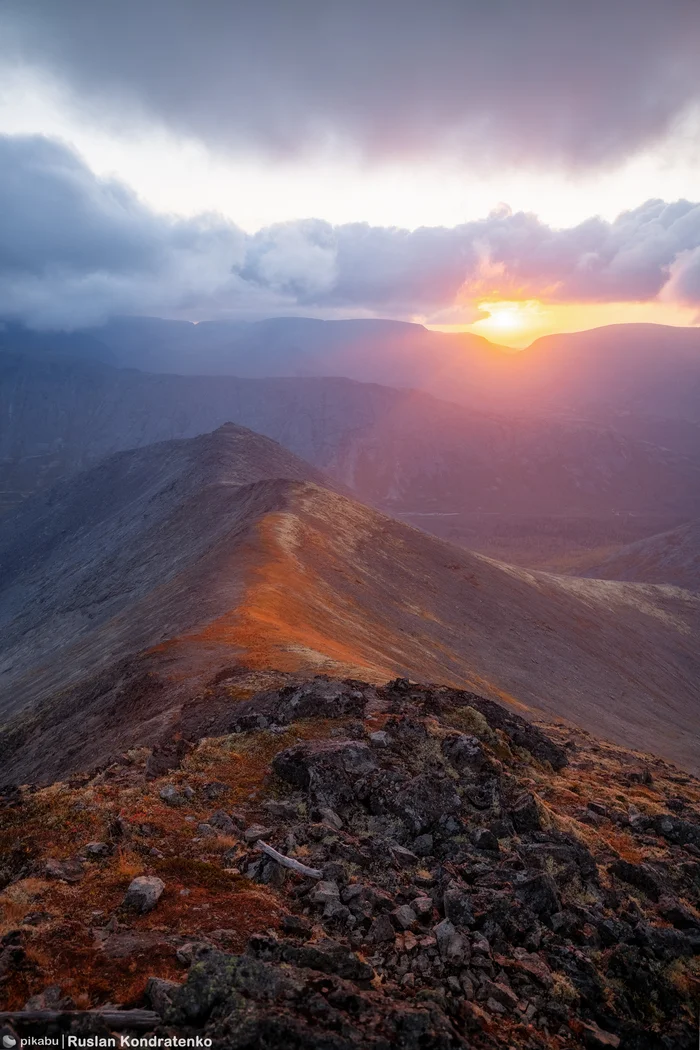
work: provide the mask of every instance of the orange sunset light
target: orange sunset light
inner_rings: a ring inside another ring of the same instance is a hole
[[[482,300],[475,305],[484,314],[483,318],[470,323],[436,324],[425,323],[427,328],[451,332],[470,332],[484,337],[495,343],[517,348],[525,347],[541,336],[557,333],[572,332],[620,323],[653,323],[665,325],[686,326],[698,325],[700,318],[695,308],[681,306],[671,302],[621,303],[548,303],[535,299],[521,300]]]

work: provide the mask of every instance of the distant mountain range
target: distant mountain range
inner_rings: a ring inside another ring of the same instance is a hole
[[[270,440],[231,424],[209,435],[119,453],[33,497],[0,522],[0,718],[3,722],[0,759],[3,780],[48,779],[96,764],[123,747],[151,744],[172,733],[187,706],[215,692],[228,667],[353,676],[380,682],[398,676],[465,686],[525,710],[571,720],[607,738],[658,752],[690,768],[697,768],[700,596],[656,586],[564,578],[517,569],[451,546],[356,502],[334,489],[316,470]]]
[[[577,333],[545,336],[520,353],[469,333],[442,333],[414,324],[384,320],[325,321],[308,318],[276,318],[255,322],[202,322],[198,324],[154,318],[126,317],[73,333],[34,333],[8,321],[0,335],[0,349],[43,348],[151,371],[248,377],[334,376],[415,389],[483,411],[552,413],[615,419],[621,428],[626,415],[700,423],[700,329],[643,324],[619,324]]]
[[[476,412],[419,392],[330,377],[249,379],[145,373],[58,354],[0,352],[0,398],[5,409],[0,420],[0,506],[11,507],[39,488],[120,449],[208,432],[230,420],[269,436],[353,490],[362,500],[395,513],[476,511],[497,514],[620,516],[626,514],[655,515],[652,532],[700,514],[700,454],[680,453],[624,433],[599,421]]]

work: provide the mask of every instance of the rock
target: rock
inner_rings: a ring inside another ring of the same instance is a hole
[[[341,829],[343,826],[343,822],[340,816],[335,811],[328,807],[320,808],[320,816],[325,823],[336,829]]]
[[[449,882],[443,897],[445,916],[454,924],[458,926],[471,926],[474,922],[474,915],[472,909],[470,896],[456,882]]]
[[[434,847],[433,835],[426,833],[417,837],[412,844],[414,853],[420,858],[432,855]]]
[[[189,750],[188,744],[182,739],[154,747],[146,762],[145,773],[147,780],[155,779],[172,770],[180,767],[183,759]]]
[[[616,877],[640,890],[653,900],[658,902],[661,892],[661,880],[655,871],[648,864],[635,864],[619,859],[609,866],[609,872]]]
[[[664,897],[659,903],[658,913],[676,928],[682,930],[700,930],[700,917],[678,901],[669,897]]]
[[[435,927],[433,931],[441,957],[446,962],[457,963],[463,960],[468,950],[468,944],[449,919],[445,919]]]
[[[208,824],[227,835],[233,836],[237,834],[239,830],[230,816],[224,810],[217,810],[209,816]]]
[[[499,1004],[506,1010],[510,1012],[516,1009],[520,998],[505,984],[501,982],[495,982],[487,979],[482,983],[481,990],[486,998]]]
[[[525,793],[518,798],[510,811],[510,817],[514,826],[516,831],[520,833],[526,833],[536,831],[541,829],[541,821],[539,809],[535,797],[529,793]]]
[[[417,920],[417,916],[414,910],[409,905],[402,905],[391,911],[391,918],[396,928],[400,930],[407,930],[414,926]]]
[[[159,794],[160,799],[170,806],[178,806],[183,804],[185,800],[183,796],[173,784],[166,784],[160,789]]]
[[[390,918],[387,914],[381,914],[373,923],[368,934],[368,938],[372,943],[379,944],[395,941],[395,931]]]
[[[541,873],[515,885],[515,893],[519,900],[538,916],[555,914],[561,910],[557,887],[552,875]]]
[[[472,833],[472,843],[479,849],[497,852],[499,851],[499,843],[497,837],[489,830],[485,828],[481,828]]]
[[[24,1011],[56,1011],[61,1012],[73,1009],[75,1004],[71,997],[64,995],[59,985],[52,985],[47,987],[40,993],[31,997],[24,1005]]]
[[[331,901],[339,901],[340,897],[340,890],[338,884],[332,881],[320,881],[314,888],[309,895],[309,900],[316,905],[324,905]]]
[[[288,935],[305,939],[311,938],[312,930],[311,924],[303,918],[296,915],[291,914],[283,916],[281,923],[281,929]]]
[[[144,913],[153,909],[160,898],[165,888],[164,882],[160,878],[153,876],[141,876],[132,880],[123,899],[123,906]]]
[[[83,851],[88,857],[95,858],[105,857],[111,853],[111,849],[110,845],[104,842],[95,841],[89,843],[85,846]]]
[[[150,977],[147,982],[145,990],[145,998],[152,1008],[160,1017],[164,1017],[168,1010],[172,1008],[172,996],[182,987],[179,983],[164,979],[155,977]]]
[[[418,920],[425,922],[429,921],[432,917],[434,904],[430,897],[422,896],[416,898],[411,902],[411,906]]]
[[[476,737],[461,733],[454,733],[444,738],[441,747],[444,755],[460,773],[469,775],[486,774],[492,774],[496,772],[496,766],[489,756],[483,744]]]
[[[341,804],[355,801],[357,796],[356,786],[359,779],[376,769],[376,764],[370,748],[366,743],[355,741],[313,741],[296,745],[281,752],[273,758],[272,766],[276,774],[293,786],[307,790],[318,805],[337,809]]]
[[[45,873],[48,878],[52,878],[69,883],[75,883],[81,880],[84,874],[84,870],[80,861],[76,858],[70,858],[63,861],[51,858],[45,863]]]
[[[213,951],[212,946],[206,942],[202,941],[192,941],[184,944],[179,947],[176,953],[177,960],[183,965],[189,967],[199,960],[205,957]]]
[[[272,833],[272,829],[258,824],[256,824],[251,826],[244,831],[244,838],[246,842],[253,843],[261,839],[265,839]]]
[[[380,800],[388,811],[399,817],[416,836],[427,831],[444,817],[459,812],[463,803],[450,780],[439,780],[426,774],[420,774],[400,785],[394,794],[390,789]]]
[[[369,742],[375,747],[382,748],[387,748],[389,745],[389,734],[383,730],[380,730],[369,733]]]
[[[415,853],[397,844],[391,844],[390,849],[392,857],[401,868],[409,868],[417,864],[419,859]]]

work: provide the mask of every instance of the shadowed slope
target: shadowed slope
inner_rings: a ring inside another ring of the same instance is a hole
[[[700,591],[700,521],[693,521],[667,532],[627,545],[597,565],[588,568],[585,575],[602,579],[671,584],[693,591]]]

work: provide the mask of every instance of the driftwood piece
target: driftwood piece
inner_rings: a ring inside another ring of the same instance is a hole
[[[312,868],[292,858],[286,856],[280,853],[262,840],[257,840],[255,846],[272,859],[281,865],[290,869],[304,876],[316,879],[322,879],[323,873],[318,869]]]
[[[97,1017],[112,1029],[152,1029],[161,1024],[161,1018],[156,1012],[144,1009],[120,1010],[111,1008],[82,1011],[69,1010],[63,1011],[39,1010],[22,1010],[11,1012],[0,1012],[0,1022],[11,1022],[15,1024],[28,1024],[56,1022],[68,1023],[74,1020],[89,1017]]]

